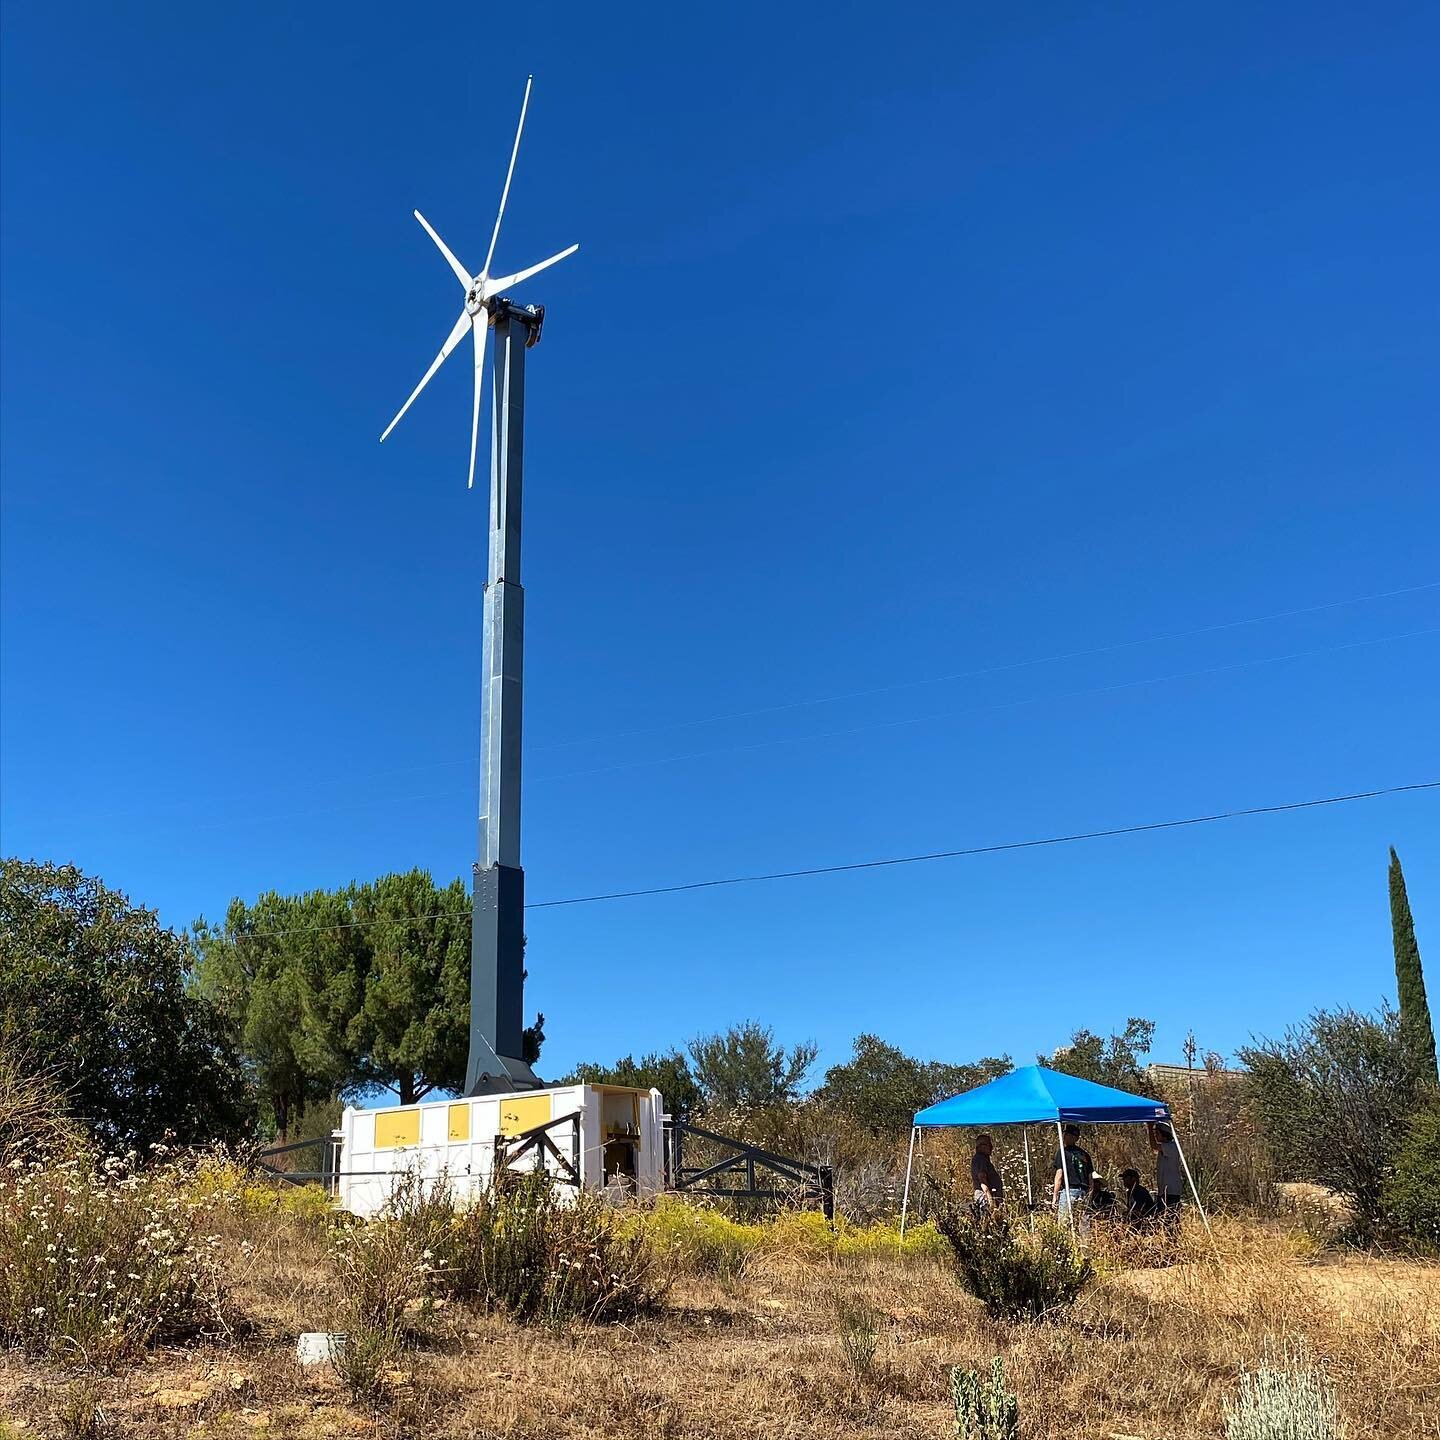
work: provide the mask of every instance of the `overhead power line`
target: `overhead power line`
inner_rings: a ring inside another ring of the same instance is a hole
[[[1204,815],[1068,833],[1037,838],[789,870],[731,876],[657,886],[605,892],[528,903],[527,911],[664,895],[708,889],[846,873],[1056,846],[1334,806],[1358,801],[1440,788],[1440,779],[1290,802],[1217,812]],[[401,925],[420,920],[468,917],[468,910],[433,912],[409,916],[245,932],[236,936],[236,940],[304,933],[328,933],[385,924]]]

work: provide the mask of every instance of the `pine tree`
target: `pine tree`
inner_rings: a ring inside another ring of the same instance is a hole
[[[1428,1076],[1438,1072],[1435,1037],[1426,994],[1420,955],[1402,869],[1396,851],[1390,847],[1389,890],[1399,1006],[1402,1033]]]

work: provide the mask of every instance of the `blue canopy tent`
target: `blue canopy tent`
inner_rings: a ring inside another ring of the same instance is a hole
[[[1170,1122],[1169,1106],[1155,1099],[1136,1095],[1037,1065],[1020,1068],[976,1088],[930,1105],[914,1115],[901,1217],[902,1235],[906,1224],[917,1138],[924,1129],[956,1127],[986,1128],[1006,1125],[1055,1124],[1063,1163],[1063,1128],[1065,1124],[1112,1124]],[[1173,1124],[1171,1128],[1184,1171],[1207,1231],[1209,1226]],[[1024,1135],[1028,1200],[1034,1205],[1027,1130]]]

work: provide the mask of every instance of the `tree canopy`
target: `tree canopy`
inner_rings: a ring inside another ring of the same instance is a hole
[[[1068,1044],[1059,1048],[1050,1056],[1037,1056],[1038,1062],[1055,1070],[1133,1093],[1143,1093],[1146,1081],[1141,1062],[1151,1049],[1155,1028],[1155,1021],[1130,1017],[1122,1031],[1105,1038],[1087,1029],[1076,1030]]]
[[[1389,890],[1400,1021],[1404,1040],[1411,1048],[1428,1075],[1435,1076],[1437,1069],[1436,1043],[1414,923],[1403,873],[1398,855],[1392,846],[1390,850]]]
[[[74,1111],[106,1145],[142,1147],[170,1138],[181,1144],[240,1139],[254,1121],[254,1092],[235,1045],[213,1004],[187,988],[195,956],[187,939],[160,925],[156,915],[74,867],[12,858],[0,861],[0,1011],[23,1040],[27,1055],[53,1079]]]
[[[967,1065],[918,1060],[869,1032],[855,1038],[851,1060],[828,1069],[815,1097],[880,1133],[903,1133],[910,1128],[915,1113],[933,1102],[975,1087],[1012,1070],[1010,1057],[988,1057]]]
[[[689,1045],[690,1066],[706,1107],[726,1111],[763,1109],[795,1100],[818,1054],[818,1046],[809,1042],[797,1043],[788,1050],[775,1042],[773,1029],[751,1019],[720,1033],[696,1037]]]
[[[378,1087],[390,1089],[407,1105],[435,1091],[458,1091],[464,1082],[469,1040],[471,901],[461,880],[439,888],[429,872],[418,869],[336,889],[289,896],[267,893],[251,904],[233,901],[221,928],[197,921],[198,989],[218,1006],[254,1067],[262,1096],[278,1130],[285,1132],[309,1105],[332,1094],[354,1094]],[[537,1059],[543,1035],[540,1019],[526,1031],[527,1060]]]
[[[1357,1221],[1362,1227],[1375,1225],[1383,1216],[1385,1183],[1413,1115],[1421,1105],[1428,1088],[1413,1050],[1403,1043],[1399,1013],[1385,1007],[1375,1017],[1351,1011],[1319,1012],[1277,1041],[1263,1041],[1239,1053],[1250,1072],[1249,1095],[1255,1116],[1285,1178],[1319,1183],[1349,1197],[1355,1204]]]
[[[704,1102],[685,1053],[675,1048],[665,1052],[650,1052],[638,1060],[628,1055],[609,1066],[596,1063],[580,1063],[559,1084],[607,1084],[659,1090],[670,1114],[689,1114],[698,1112]]]

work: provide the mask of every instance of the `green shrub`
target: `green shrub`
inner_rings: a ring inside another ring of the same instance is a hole
[[[385,1372],[394,1365],[403,1343],[399,1326],[383,1327],[362,1323],[352,1323],[344,1333],[343,1341],[336,1349],[331,1359],[332,1368],[356,1401],[362,1404],[375,1405],[384,1397],[387,1388]]]
[[[354,1273],[352,1282],[367,1299],[361,1318],[381,1331],[415,1298],[439,1295],[501,1311],[520,1322],[622,1322],[655,1308],[666,1290],[669,1276],[644,1230],[631,1225],[601,1196],[589,1191],[561,1195],[544,1172],[510,1177],[457,1204],[448,1185],[409,1177],[401,1181],[384,1217],[341,1236],[336,1248]]]
[[[1018,1398],[1006,1382],[1002,1359],[996,1356],[987,1374],[957,1366],[951,1369],[951,1391],[955,1416],[955,1434],[959,1440],[1018,1440]]]
[[[201,1157],[195,1165],[189,1183],[190,1192],[199,1200],[246,1218],[288,1218],[306,1227],[321,1230],[337,1218],[338,1212],[324,1188],[317,1183],[297,1184],[273,1178],[262,1178],[223,1149],[215,1149]]]
[[[1004,1218],[988,1211],[977,1214],[967,1209],[952,1209],[939,1217],[938,1229],[951,1246],[965,1284],[995,1318],[1038,1319],[1071,1305],[1093,1273],[1090,1261],[1081,1253],[1068,1231],[1049,1219],[1038,1220],[1032,1230],[1013,1230]]]
[[[226,1328],[223,1294],[214,1257],[216,1237],[203,1234],[206,1210],[187,1193],[185,1174],[172,1166],[141,1171],[115,1159],[96,1170],[74,1161],[52,1167],[13,1165],[0,1173],[0,1343],[107,1368],[152,1344],[185,1339]]]
[[[1386,1182],[1383,1203],[1388,1222],[1400,1235],[1425,1251],[1440,1252],[1440,1102],[1433,1102],[1411,1118],[1404,1140],[1396,1152],[1392,1171]]]
[[[503,1188],[492,1186],[456,1214],[440,1240],[438,1280],[450,1296],[475,1299],[522,1322],[583,1320],[598,1323],[627,1321],[656,1307],[666,1290],[669,1279],[645,1233],[626,1226],[605,1198],[587,1190],[561,1197],[547,1175],[530,1174]]]
[[[1302,1357],[1286,1359],[1276,1366],[1265,1364],[1242,1375],[1237,1396],[1225,1403],[1225,1440],[1343,1440],[1344,1428],[1339,1415],[1336,1393],[1322,1370]]]

